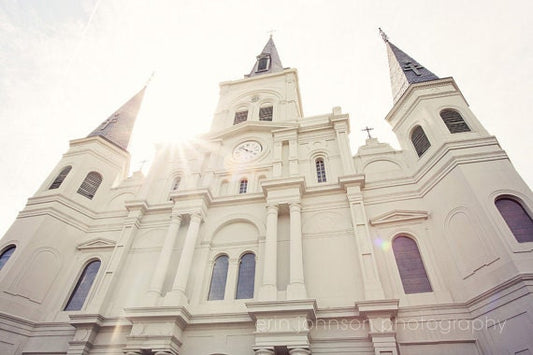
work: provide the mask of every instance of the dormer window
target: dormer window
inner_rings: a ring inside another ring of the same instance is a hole
[[[266,71],[269,69],[270,65],[270,55],[264,55],[258,57],[257,69],[256,72],[259,72]]]

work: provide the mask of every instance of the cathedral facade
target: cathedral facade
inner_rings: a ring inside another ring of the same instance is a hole
[[[323,115],[303,117],[297,70],[283,67],[272,37],[257,57],[251,72],[242,79],[220,83],[220,99],[209,132],[188,142],[159,146],[149,172],[128,176],[130,159],[127,147],[145,87],[85,138],[72,140],[67,151],[0,241],[0,354],[255,355],[358,354],[533,354],[533,196],[496,140],[474,115],[453,78],[440,78],[389,41],[382,32],[389,61],[394,105],[386,117],[399,141],[400,151],[370,136],[354,156],[349,143],[350,119],[338,106]]]

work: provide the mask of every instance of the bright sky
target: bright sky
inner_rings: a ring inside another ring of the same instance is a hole
[[[363,143],[366,133],[360,131],[368,124],[380,140],[399,147],[384,118],[392,105],[385,46],[377,31],[382,26],[392,42],[440,77],[453,76],[477,117],[490,133],[495,135],[526,182],[533,184],[533,167],[529,155],[533,150],[531,127],[526,126],[533,118],[533,26],[531,22],[533,4],[530,0],[496,1],[442,0],[438,1],[272,0],[265,1],[135,0],[1,0],[0,5],[0,111],[2,154],[0,158],[0,236],[7,230],[30,196],[34,194],[68,148],[68,140],[84,137],[142,87],[154,70],[155,75],[147,91],[130,146],[133,170],[139,167],[139,161],[151,158],[154,142],[183,139],[208,130],[217,103],[219,82],[238,79],[250,71],[271,30],[284,67],[298,68],[305,116],[329,113],[333,106],[339,106],[351,116],[353,153]]]

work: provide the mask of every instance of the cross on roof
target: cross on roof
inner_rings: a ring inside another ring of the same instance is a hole
[[[142,170],[144,166],[148,161],[149,160],[144,159],[146,160],[143,160],[139,162],[139,166],[138,170],[141,171],[142,171]]]
[[[411,70],[418,76],[422,75],[422,73],[417,69],[424,69],[422,68],[424,67],[417,63],[413,63],[410,61],[405,61],[404,64],[403,70],[406,71]]]
[[[114,123],[118,121],[119,113],[115,113],[112,117],[110,117],[102,123],[99,129],[99,130],[103,130],[107,128],[111,123]]]
[[[370,131],[374,129],[373,128],[369,128],[367,125],[364,130],[363,128],[361,131],[366,131],[368,135],[369,140],[370,139],[372,138],[370,134]]]
[[[269,33],[271,39],[273,35],[273,33],[277,30],[272,29],[266,32]]]

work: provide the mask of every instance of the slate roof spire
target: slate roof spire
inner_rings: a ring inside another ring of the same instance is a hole
[[[390,75],[393,99],[393,102],[396,103],[411,84],[430,81],[439,79],[438,77],[407,54],[390,42],[387,35],[379,28],[380,34],[386,45],[390,71]]]
[[[252,77],[264,74],[274,73],[283,71],[283,67],[273,39],[271,34],[269,39],[262,51],[257,57],[257,60],[252,69],[250,73],[245,77]]]
[[[124,150],[126,150],[129,142],[136,118],[140,108],[148,82],[142,89],[104,121],[92,132],[87,137],[99,136],[114,144]]]

